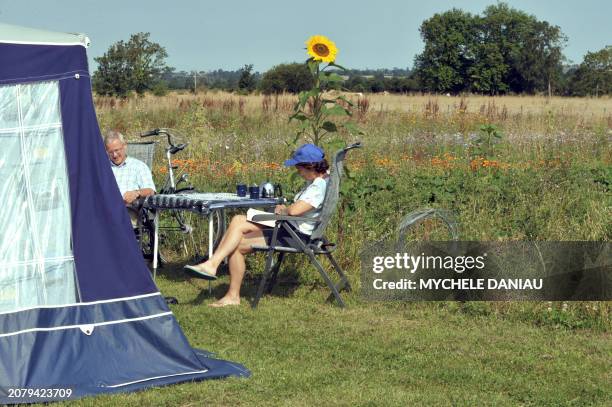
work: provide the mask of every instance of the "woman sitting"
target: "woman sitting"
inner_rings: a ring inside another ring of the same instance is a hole
[[[217,268],[227,256],[229,260],[230,286],[225,296],[209,306],[219,307],[240,304],[240,289],[246,268],[244,256],[253,251],[252,246],[271,244],[273,228],[248,221],[244,215],[235,215],[232,220],[217,249],[210,259],[197,265],[186,265],[185,268],[206,279],[216,279]],[[295,151],[290,159],[285,161],[285,166],[295,166],[299,175],[307,181],[305,186],[295,197],[294,202],[291,206],[277,205],[274,210],[274,214],[314,218],[320,215],[327,186],[329,165],[325,159],[325,154],[320,148],[312,144],[306,144],[301,146]],[[307,241],[314,228],[314,222],[301,221],[292,223],[298,235]],[[281,227],[278,231],[277,240],[281,245],[291,241],[292,237]]]

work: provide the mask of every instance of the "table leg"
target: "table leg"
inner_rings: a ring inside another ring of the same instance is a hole
[[[158,263],[158,252],[159,246],[158,248],[159,242],[158,234],[159,230],[159,211],[155,211],[154,222],[154,237],[153,260],[153,277],[155,282]]]
[[[213,249],[214,241],[213,243],[214,231],[214,213],[212,210],[209,214],[209,233],[208,242],[209,246],[208,251],[208,259],[211,259],[213,254]],[[209,279],[208,284],[208,293],[210,297],[212,294],[211,282]]]
[[[213,252],[213,246],[214,242],[213,241],[214,233],[214,229],[213,212],[210,212],[209,217],[209,227],[208,246],[209,244],[208,253],[208,259],[212,258]]]

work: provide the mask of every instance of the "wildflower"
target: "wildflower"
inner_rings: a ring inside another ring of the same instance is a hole
[[[479,167],[483,166],[484,159],[480,157],[477,157],[470,161],[470,167],[472,171],[476,171]]]
[[[306,42],[308,54],[316,61],[320,61],[329,63],[335,61],[338,50],[334,42],[330,41],[327,37],[319,35],[311,36],[307,42]]]
[[[487,168],[497,168],[499,167],[499,163],[498,162],[493,160],[489,160],[485,159],[482,163],[482,167]]]

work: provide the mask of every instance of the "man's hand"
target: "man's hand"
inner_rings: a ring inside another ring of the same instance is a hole
[[[288,213],[288,209],[286,205],[276,205],[275,210],[274,208],[274,213],[278,215],[287,215]]]
[[[131,205],[134,201],[138,199],[140,195],[139,193],[140,192],[136,190],[134,191],[127,191],[123,196],[124,203],[127,205]]]

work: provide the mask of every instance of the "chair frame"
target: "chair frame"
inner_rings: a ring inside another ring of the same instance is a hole
[[[138,208],[134,208],[138,213],[138,221],[135,230],[137,240],[138,240],[143,257],[149,260],[153,260],[153,256],[154,228],[153,219],[142,207],[142,201],[139,201]],[[146,164],[150,171],[153,171],[153,164],[156,148],[158,141],[150,141],[130,142],[127,143],[127,153],[129,157],[135,158]],[[147,233],[148,247],[144,247],[142,238]],[[158,255],[161,264],[166,262]]]
[[[252,246],[253,250],[267,252],[267,257],[265,267],[256,295],[252,303],[252,308],[256,308],[265,290],[270,293],[276,282],[277,276],[286,253],[301,253],[306,255],[311,263],[317,270],[331,291],[328,300],[335,299],[339,307],[345,307],[345,303],[340,294],[343,289],[350,291],[351,287],[346,275],[331,253],[336,249],[336,244],[328,241],[323,234],[336,208],[339,197],[340,181],[343,174],[343,162],[346,154],[349,150],[363,146],[358,142],[338,151],[331,162],[330,178],[324,199],[321,214],[316,219],[294,216],[269,214],[253,216],[253,221],[267,221],[272,220],[276,221],[270,244],[265,246]],[[302,240],[291,225],[289,221],[307,221],[315,224],[315,228],[308,241]],[[339,275],[340,279],[338,283],[334,282],[316,257],[323,254],[330,262],[335,272]],[[296,242],[295,246],[282,246],[278,244],[277,234],[282,227]],[[274,253],[278,254],[275,262]]]

